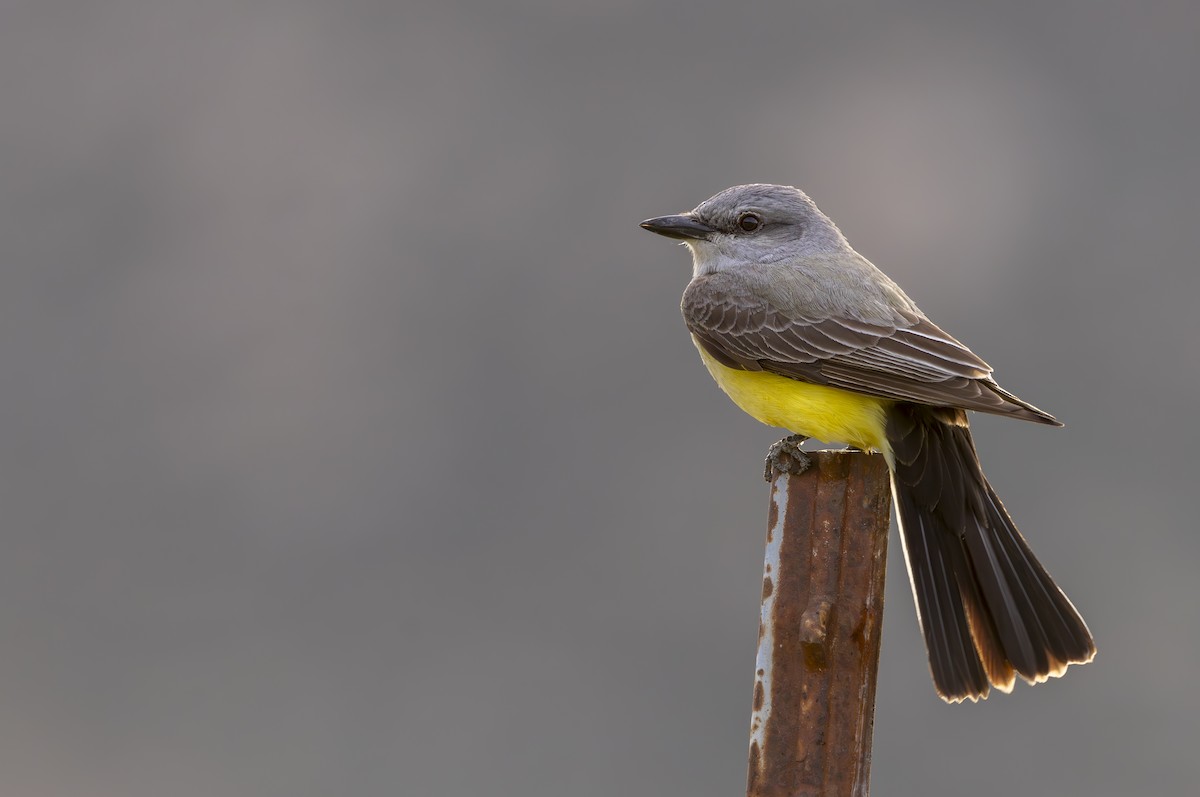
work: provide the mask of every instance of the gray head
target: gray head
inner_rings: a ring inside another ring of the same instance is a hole
[[[665,236],[679,239],[692,250],[695,274],[699,275],[746,265],[779,262],[811,255],[851,252],[850,246],[832,221],[820,211],[808,196],[794,187],[768,184],[750,184],[731,187],[715,195],[687,213],[650,219],[641,223],[643,228]]]

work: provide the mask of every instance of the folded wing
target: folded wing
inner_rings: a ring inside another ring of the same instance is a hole
[[[1052,416],[1005,391],[991,378],[991,366],[919,313],[895,309],[893,321],[866,320],[843,313],[816,317],[774,306],[767,298],[749,291],[718,290],[704,277],[692,281],[684,295],[682,309],[688,328],[708,354],[727,367],[751,371],[761,371],[893,400],[973,410],[1061,426]]]

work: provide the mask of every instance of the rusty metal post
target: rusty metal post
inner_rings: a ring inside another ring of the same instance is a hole
[[[750,739],[747,797],[866,797],[868,789],[890,505],[888,472],[883,456],[858,452],[824,451],[809,454],[813,466],[797,477],[775,471],[772,481]]]

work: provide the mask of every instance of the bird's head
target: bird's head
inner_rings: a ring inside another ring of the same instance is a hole
[[[851,248],[833,222],[821,212],[807,195],[794,187],[768,184],[751,184],[731,187],[713,196],[689,212],[645,220],[640,226],[652,232],[680,240],[692,251],[695,276],[747,266],[783,262],[810,255],[846,252]]]

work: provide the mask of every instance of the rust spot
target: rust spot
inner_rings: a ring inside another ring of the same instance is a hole
[[[758,783],[762,774],[761,769],[762,765],[761,754],[757,741],[755,741],[750,744],[747,790],[748,794],[757,792]]]
[[[860,651],[860,655],[866,655],[870,642],[870,630],[868,627],[866,613],[865,611],[858,619],[857,623],[851,634],[851,639],[857,650]]]
[[[801,639],[807,643],[824,645],[828,634],[832,601],[828,598],[813,598],[813,601],[803,613],[801,617],[800,630]]]
[[[761,677],[765,675],[765,671],[762,667],[757,670],[757,676]]]
[[[762,599],[765,600],[773,593],[773,581],[768,577],[764,577],[762,589]]]
[[[763,705],[764,699],[764,688],[761,680],[757,680],[755,684],[753,702],[753,711],[760,711]]]
[[[821,672],[826,670],[828,666],[828,662],[825,649],[823,645],[808,643],[801,643],[805,664],[810,671]]]

